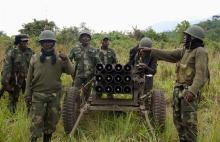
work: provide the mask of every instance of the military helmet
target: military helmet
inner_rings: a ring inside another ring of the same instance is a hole
[[[56,41],[56,38],[55,33],[49,30],[44,30],[44,32],[43,30],[39,36],[39,41],[48,40]]]
[[[101,39],[103,40],[108,39],[106,40],[110,40],[110,39],[107,35],[103,35],[105,36]]]
[[[205,33],[203,29],[199,26],[195,25],[191,26],[190,27],[186,29],[187,30],[183,32],[186,33],[192,36],[193,37],[197,38],[203,41],[204,37],[205,37]]]
[[[147,47],[151,48],[152,46],[152,40],[150,38],[146,37],[145,37],[141,39],[139,45],[139,47]]]
[[[82,30],[79,34],[79,39],[80,39],[82,35],[88,35],[90,38],[91,40],[91,34],[89,30]]]
[[[29,39],[28,35],[26,34],[18,34],[20,35],[16,35],[15,38],[14,44],[17,45],[22,41],[28,41]]]

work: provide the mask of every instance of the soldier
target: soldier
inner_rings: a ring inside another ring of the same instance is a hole
[[[171,51],[165,51],[156,49],[142,48],[140,52],[150,52],[152,56],[156,57],[161,60],[164,60],[170,62],[177,63],[177,67],[176,71],[177,77],[174,89],[173,96],[173,117],[174,123],[179,134],[180,142],[197,142],[197,110],[199,98],[201,94],[201,89],[204,85],[207,80],[209,80],[208,59],[208,55],[204,47],[203,41],[205,36],[204,31],[202,28],[196,25],[193,25],[187,29],[184,33],[184,49],[178,49]]]
[[[152,46],[152,40],[150,38],[146,37],[145,37],[140,40],[138,47],[135,47],[130,50],[129,64],[134,65],[132,66],[137,65],[141,68],[145,70],[144,72],[145,76],[145,81],[144,94],[147,94],[153,87],[153,76],[156,72],[157,66],[157,59],[149,54],[150,53],[145,54],[144,57],[140,56],[137,51],[138,51],[138,48],[147,47],[147,48],[151,48]]]
[[[75,62],[75,75],[73,76],[74,80],[74,84],[73,86],[77,93],[76,95],[79,95],[80,93],[80,89],[83,88],[83,92],[86,100],[87,100],[90,94],[91,84],[90,86],[89,80],[90,82],[93,77],[95,72],[95,67],[96,65],[101,63],[99,56],[99,53],[97,49],[93,48],[90,44],[91,39],[91,35],[89,31],[85,30],[84,30],[80,32],[79,38],[80,44],[73,48],[72,49],[70,52],[69,56],[70,60]]]
[[[31,105],[31,111],[30,113],[32,122],[30,127],[31,137],[31,142],[36,142],[37,138],[41,137],[42,133],[44,133],[43,138],[43,142],[51,142],[52,133],[55,132],[56,126],[58,122],[60,113],[60,109],[61,91],[62,87],[60,78],[62,73],[73,74],[74,70],[72,65],[70,61],[67,56],[61,53],[58,55],[54,50],[56,40],[55,33],[49,30],[46,30],[40,33],[39,42],[41,46],[41,52],[33,55],[30,62],[30,66],[28,71],[25,100],[27,105]]]
[[[117,60],[115,52],[112,48],[109,48],[109,43],[110,39],[106,36],[102,39],[101,44],[102,44],[101,46],[100,55],[99,53],[100,60],[101,60],[103,64],[116,64],[117,62]]]
[[[107,64],[116,64],[117,62],[117,60],[115,52],[113,49],[109,48],[109,37],[106,36],[102,39],[101,44],[102,44],[99,55],[100,59],[102,62],[102,64],[106,65]],[[108,94],[108,98],[113,98],[113,95],[112,94]]]
[[[15,113],[16,107],[16,105],[18,101],[20,91],[21,89],[24,94],[25,86],[25,80],[27,75],[29,64],[32,55],[32,51],[29,47],[28,49],[28,36],[24,34],[20,34],[15,36],[15,41],[14,43],[15,47],[13,48],[11,48],[7,51],[5,61],[4,59],[4,64],[2,74],[2,78],[1,82],[3,87],[2,87],[1,92],[2,94],[5,90],[6,91],[9,93],[9,102],[8,107],[11,113]]]

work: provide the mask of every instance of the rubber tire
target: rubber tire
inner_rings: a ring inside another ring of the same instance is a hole
[[[62,116],[64,128],[65,133],[67,134],[71,133],[71,132],[76,121],[79,115],[80,111],[80,98],[79,94],[76,90],[75,91],[73,87],[70,87],[67,91],[65,96],[64,98],[63,107]]]
[[[152,92],[151,101],[150,109],[151,113],[151,119],[153,123],[153,126],[157,128],[161,132],[163,131],[165,127],[166,113],[166,105],[165,96],[163,92],[159,91],[156,90]]]

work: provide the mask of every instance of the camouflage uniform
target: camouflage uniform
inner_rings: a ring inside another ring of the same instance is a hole
[[[178,131],[180,140],[182,142],[197,142],[197,114],[198,102],[200,95],[201,89],[205,83],[209,79],[208,60],[208,55],[204,48],[198,46],[194,48],[182,49],[178,49],[171,51],[164,51],[156,49],[151,49],[151,56],[157,57],[160,60],[164,60],[170,62],[177,63],[177,67],[176,72],[177,76],[176,83],[174,88],[173,97],[173,117],[174,123]],[[189,102],[184,99],[185,95],[187,91],[191,92],[194,96],[193,100]],[[191,28],[191,26],[186,32]]]
[[[140,57],[138,53],[137,52],[139,47],[143,47],[147,45],[148,45],[149,49],[150,47],[151,49],[152,43],[149,38],[143,37],[145,38],[142,38],[138,46],[133,47],[130,51],[129,62],[127,63],[133,66],[134,66],[140,63],[144,63],[145,64],[153,70],[145,70],[145,85],[144,92],[145,94],[150,91],[153,87],[153,76],[151,77],[146,76],[148,75],[154,75],[156,73],[157,65],[157,59],[149,54],[148,53],[143,56],[145,57]]]
[[[71,50],[69,56],[69,57],[71,61],[74,60],[75,64],[75,72],[74,81],[74,85],[73,87],[78,91],[78,95],[80,93],[79,90],[89,81],[93,78],[95,71],[95,67],[96,65],[101,63],[98,50],[94,48],[89,45],[87,47],[83,47],[81,44]],[[87,100],[90,94],[91,85],[89,83],[83,90],[84,95],[86,99]]]
[[[26,47],[24,50],[21,50],[18,46],[20,45],[18,45],[13,48],[9,49],[6,54],[6,59],[5,57],[4,64],[2,74],[2,78],[1,82],[4,89],[4,86],[9,86],[14,89],[12,90],[14,91],[5,90],[9,92],[9,103],[8,105],[10,112],[14,113],[16,109],[16,105],[18,101],[20,91],[22,88],[22,92],[24,93],[25,85],[25,81],[27,74],[30,61],[32,54],[33,53],[31,49]]]
[[[45,59],[42,63],[42,58],[44,55],[43,49],[41,52],[33,55],[30,62],[30,66],[28,72],[26,90],[26,98],[31,98],[31,109],[30,113],[32,122],[30,127],[31,137],[31,141],[35,142],[39,136],[40,138],[43,132],[44,134],[44,142],[50,141],[52,134],[56,129],[56,125],[59,121],[60,113],[61,107],[60,109],[61,93],[62,87],[60,78],[62,73],[72,74],[74,71],[73,67],[70,61],[67,57],[65,61],[52,50],[52,55],[46,55]],[[41,33],[43,36],[45,33],[54,34],[50,31],[46,30]],[[56,59],[55,63],[52,59]],[[25,102],[28,103],[30,102]]]

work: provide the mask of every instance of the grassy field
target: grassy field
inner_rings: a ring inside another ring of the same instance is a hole
[[[92,142],[143,142],[154,141],[148,130],[149,130],[145,122],[141,119],[137,113],[130,112],[125,115],[118,116],[107,112],[91,112],[93,113],[86,114],[81,121],[75,136],[71,141]],[[220,94],[220,87],[219,89],[220,81],[220,52],[213,49],[209,49],[209,65],[211,76],[210,84],[205,86],[203,90],[202,97],[199,107],[198,117],[199,123],[199,142],[220,142],[220,137],[219,133],[220,131],[220,98],[218,94]],[[29,127],[30,121],[27,115],[27,111],[24,103],[23,94],[19,100],[17,113],[13,115],[10,114],[7,108],[7,94],[0,100],[0,142],[28,142],[29,136]],[[166,63],[167,62],[162,62],[158,62],[158,71],[155,77],[154,88],[162,89],[165,92],[167,105],[167,110],[166,127],[164,133],[157,133],[156,135],[161,142],[178,142],[178,137],[172,119],[172,110],[171,106],[172,102],[172,90],[175,78],[175,64]],[[57,126],[57,130],[53,137],[53,142],[65,142],[70,140],[64,133],[61,119]],[[113,45],[119,58],[119,63],[124,63],[127,61],[128,49],[118,47]],[[65,86],[69,86],[71,78],[65,75],[62,78]],[[129,46],[132,44],[128,42]]]

